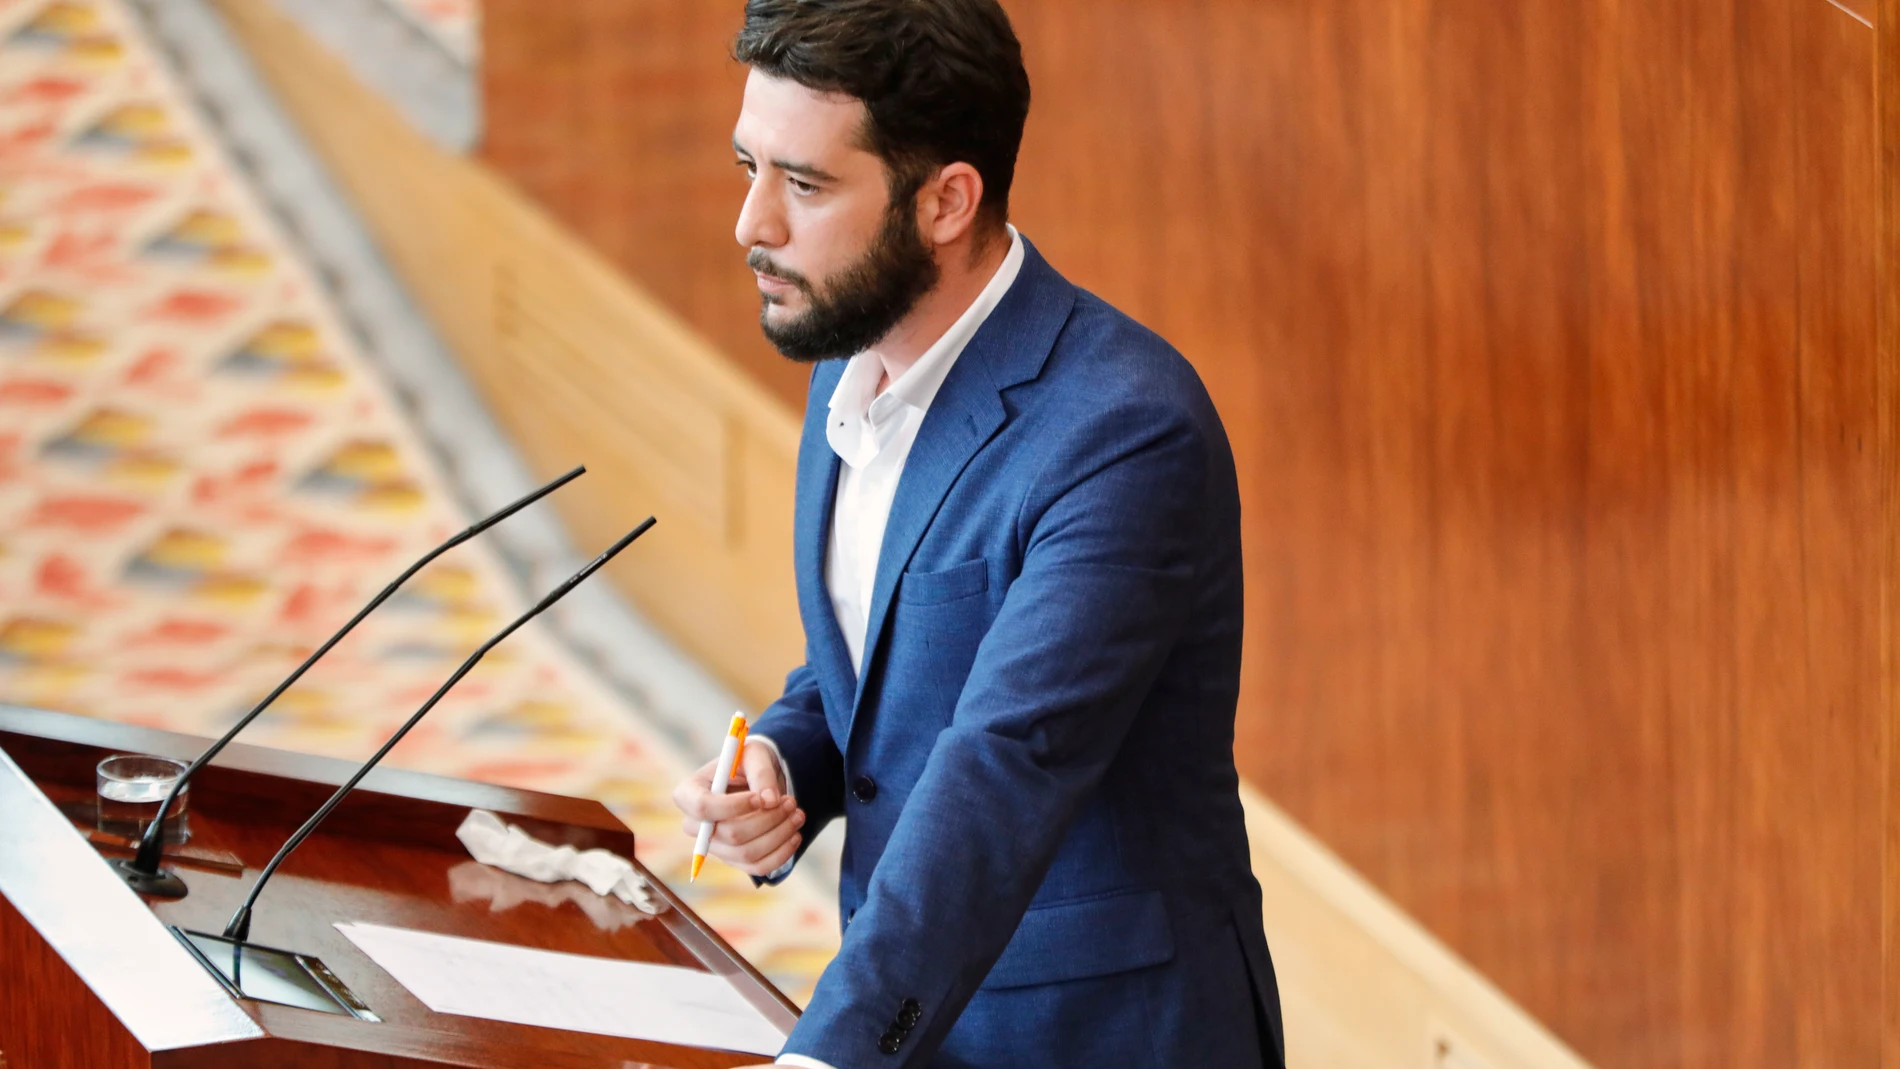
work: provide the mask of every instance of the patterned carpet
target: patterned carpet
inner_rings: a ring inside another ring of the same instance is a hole
[[[408,561],[468,521],[375,368],[368,363],[291,243],[268,216],[128,14],[113,0],[0,0],[0,700],[206,734],[219,732]],[[691,896],[694,906],[791,995],[802,1000],[836,948],[835,906],[810,882],[761,893],[720,864],[690,890],[683,879],[689,851],[666,795],[688,764],[619,692],[607,690],[555,639],[530,627],[492,654],[390,757],[401,767],[602,799],[637,831],[644,863]],[[446,556],[342,644],[244,737],[251,743],[360,758],[421,702],[472,646],[526,604],[505,562],[478,543]]]

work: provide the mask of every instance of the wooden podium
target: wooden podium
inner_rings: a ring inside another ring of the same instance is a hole
[[[189,810],[191,842],[167,850],[167,864],[190,884],[183,900],[140,899],[103,860],[131,852],[93,830],[94,767],[103,756],[124,751],[191,759],[209,743],[194,737],[0,705],[0,1062],[8,1069],[126,1069],[130,1067],[274,1069],[447,1066],[510,1069],[707,1069],[770,1061],[768,1057],[569,1032],[433,1013],[331,927],[339,921],[361,921],[567,952],[685,966],[721,975],[783,1030],[790,1031],[798,1009],[635,860],[635,865],[669,907],[655,918],[575,884],[544,885],[474,863],[453,833],[470,808],[491,809],[543,841],[606,849],[633,859],[634,837],[599,803],[379,768],[286,863],[258,900],[251,940],[317,956],[383,1020],[379,1023],[231,997],[168,930],[167,925],[219,932],[270,855],[355,768],[349,762],[234,744],[193,781]]]

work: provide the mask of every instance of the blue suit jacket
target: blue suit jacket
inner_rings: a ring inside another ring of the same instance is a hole
[[[1162,339],[1064,279],[1030,247],[1018,279],[954,365],[926,413],[896,493],[875,577],[862,679],[853,670],[824,585],[827,534],[839,468],[823,426],[842,361],[820,364],[812,378],[798,468],[794,555],[808,657],[753,729],[778,743],[808,816],[807,840],[830,818],[848,816],[840,895],[845,938],[786,1047],[840,1067],[1125,1067],[1231,1069],[1284,1066],[1278,995],[1250,864],[1232,754],[1242,635],[1242,570],[1238,494],[1231,450],[1212,404],[1192,367]]]

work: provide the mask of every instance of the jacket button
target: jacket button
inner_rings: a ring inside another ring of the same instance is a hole
[[[902,1035],[894,1030],[885,1033],[881,1036],[878,1045],[879,1050],[886,1054],[896,1054],[902,1044]]]
[[[897,1017],[897,1023],[901,1031],[908,1031],[916,1026],[921,1019],[921,1013],[907,1008]]]
[[[905,998],[901,1004],[900,1008],[903,1013],[909,1015],[921,1014],[921,1005],[917,999],[913,998]]]
[[[862,803],[869,803],[876,797],[878,788],[874,780],[868,776],[860,776],[853,783],[852,791],[855,798]]]

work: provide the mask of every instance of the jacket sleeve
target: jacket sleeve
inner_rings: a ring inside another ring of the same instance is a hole
[[[1099,411],[1050,450],[1018,513],[1023,563],[976,655],[950,726],[939,735],[869,882],[867,897],[784,1049],[846,1069],[925,1067],[1009,941],[1080,808],[1101,782],[1186,620],[1211,468],[1207,442],[1189,413],[1159,402],[1133,401]]]
[[[794,794],[807,819],[802,831],[803,841],[792,861],[768,878],[755,879],[755,883],[778,883],[787,875],[829,821],[843,814],[843,761],[828,727],[816,674],[805,664],[789,673],[783,694],[754,721],[750,733],[769,739],[776,748]]]

